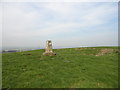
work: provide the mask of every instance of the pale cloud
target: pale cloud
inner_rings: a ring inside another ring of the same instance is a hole
[[[45,1],[41,0],[0,0],[3,2],[118,2],[120,0],[43,0]]]
[[[48,35],[53,34],[53,35],[57,33],[66,32],[71,32],[76,30],[70,30],[71,27],[79,27],[77,26],[81,27],[79,28],[90,27],[106,23],[106,21],[105,21],[110,14],[111,16],[111,13],[115,13],[117,12],[117,8],[106,5],[103,5],[96,8],[94,7],[90,8],[90,7],[92,5],[86,5],[91,9],[86,11],[85,10],[85,9],[81,7],[78,7],[81,9],[80,12],[81,13],[75,13],[78,12],[79,10],[79,9],[75,12],[76,8],[73,7],[75,6],[71,6],[74,5],[75,4],[69,5],[68,3],[67,5],[61,4],[50,3],[48,4],[43,4],[42,8],[47,9],[47,11],[55,11],[52,13],[59,14],[60,17],[57,18],[61,18],[59,19],[63,20],[67,18],[68,20],[68,22],[52,22],[48,20],[47,22],[49,22],[47,23],[45,22],[47,21],[41,21],[44,22],[49,25],[47,26],[49,27],[45,27],[39,31],[40,30],[36,31],[34,31],[32,32],[36,34],[34,35],[40,34],[37,32],[41,32],[42,35]],[[76,19],[80,19],[82,21],[77,22],[73,21]],[[79,17],[73,17],[77,14],[79,14]],[[38,7],[40,6],[41,8],[41,5],[38,5]],[[83,5],[81,4],[83,3],[79,4],[79,5]],[[117,13],[115,16],[117,17]],[[39,16],[40,21],[41,20],[40,18]],[[40,17],[43,18],[45,17]],[[42,16],[44,16],[43,14]],[[107,10],[104,10],[105,9]],[[82,15],[83,14],[85,15]]]
[[[0,4],[0,50],[2,50],[2,4]]]
[[[3,46],[33,46],[35,47],[41,45],[41,47],[45,47],[44,43],[47,39],[51,39],[55,42],[57,43],[60,41],[65,43],[57,44],[55,44],[56,47],[61,45],[62,47],[66,46],[76,47],[81,45],[81,42],[84,43],[83,45],[111,45],[117,45],[117,35],[115,35],[117,31],[117,22],[112,22],[115,24],[109,26],[109,23],[111,19],[115,19],[116,20],[118,16],[117,11],[117,4],[109,3],[4,3],[3,14]],[[82,36],[75,36],[80,32],[85,32],[84,28],[88,31],[85,33],[89,33],[90,31],[94,33],[92,29],[96,28],[94,31],[98,32],[100,30],[103,32],[92,36],[90,35],[86,37]],[[68,38],[61,35],[64,34],[69,34]],[[76,44],[72,44],[72,41],[78,42]],[[104,32],[109,29],[111,31]],[[72,33],[76,33],[76,35],[72,35]],[[92,39],[93,42],[89,43]],[[105,35],[101,34],[105,33]],[[69,45],[68,43],[64,42],[69,42]],[[95,27],[97,26],[98,26],[98,28]],[[101,38],[101,40],[98,39]]]

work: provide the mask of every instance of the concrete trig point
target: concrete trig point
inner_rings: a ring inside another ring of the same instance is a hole
[[[45,51],[43,54],[43,55],[48,56],[53,56],[57,54],[53,52],[52,47],[52,41],[51,40],[47,40],[46,42],[46,46]]]

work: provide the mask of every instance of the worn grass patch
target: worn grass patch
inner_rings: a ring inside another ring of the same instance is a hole
[[[3,71],[2,72],[3,88],[117,88],[118,86],[118,52],[119,54],[117,47],[95,47],[93,48],[75,48],[61,49],[57,49],[53,50],[58,54],[55,56],[44,56],[41,54],[45,51],[43,50],[38,50],[21,52],[11,53],[4,53],[2,56],[2,67]],[[102,55],[100,54],[103,50],[104,53]],[[98,56],[95,55],[100,55]]]

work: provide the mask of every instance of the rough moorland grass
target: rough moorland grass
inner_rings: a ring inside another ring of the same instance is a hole
[[[38,50],[21,52],[11,53],[6,53],[2,55],[2,67],[3,71],[2,72],[3,88],[117,88],[118,86],[118,55],[115,51],[117,48],[113,47],[98,47],[96,48],[75,48],[61,49],[57,49],[53,50],[58,54],[55,56],[44,56],[41,54],[45,51],[43,50]],[[113,49],[114,51],[110,52],[101,56],[95,56],[102,51],[100,50],[102,49]]]

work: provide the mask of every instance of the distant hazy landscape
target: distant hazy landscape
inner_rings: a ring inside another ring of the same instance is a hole
[[[1,54],[3,52],[4,53],[5,52],[6,53],[13,50],[14,51],[18,52],[25,51],[35,50],[40,49],[45,49],[45,46],[44,48],[42,47],[17,47],[13,46],[15,47],[2,47],[1,51],[0,49]],[[109,45],[105,46],[100,45],[98,46],[78,46],[81,47],[119,47],[117,46],[110,46],[112,45],[108,46]],[[53,49],[57,49],[68,48],[78,48],[76,47],[53,47]]]

